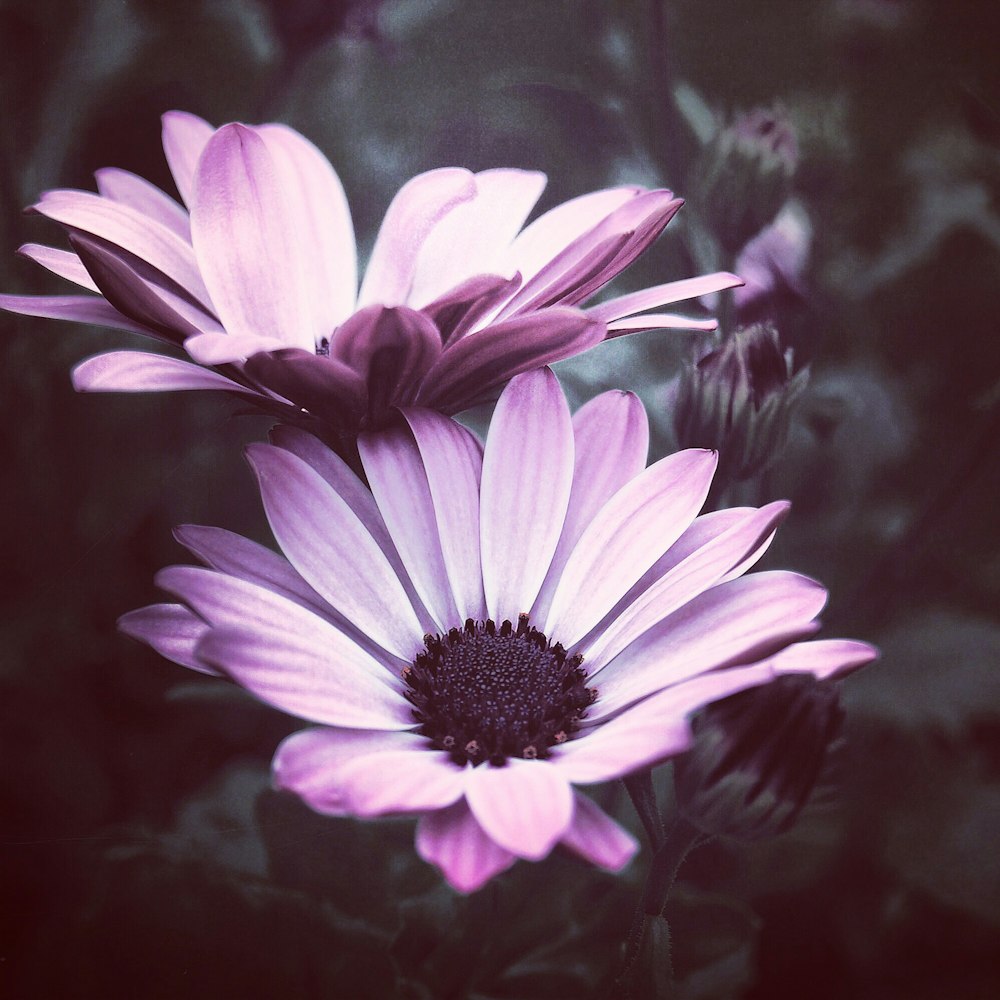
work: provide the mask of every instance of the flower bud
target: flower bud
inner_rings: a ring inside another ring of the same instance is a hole
[[[764,686],[740,692],[706,707],[693,721],[694,739],[691,749],[674,760],[674,780],[678,809],[684,817],[705,833],[753,840],[781,833],[792,826],[808,800],[820,774],[829,746],[838,736],[843,717],[837,684],[806,674],[787,674]]]
[[[723,339],[722,344],[683,370],[678,382],[674,414],[674,429],[680,447],[713,448],[721,454],[715,484],[721,489],[733,482],[746,479],[767,466],[785,446],[794,405],[808,379],[807,368],[793,375],[792,352],[782,350],[777,330],[771,324],[757,324],[738,330]]]
[[[720,130],[706,146],[694,175],[700,179],[692,194],[699,215],[730,256],[735,255],[746,242],[770,222],[788,197],[791,179],[798,164],[799,150],[795,132],[784,109],[779,104],[771,108],[758,107],[737,117],[731,124]]]

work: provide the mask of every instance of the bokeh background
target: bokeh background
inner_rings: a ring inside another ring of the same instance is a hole
[[[1000,995],[1000,575],[996,518],[1000,424],[1000,84],[996,48],[1000,18],[987,2],[918,0],[664,0],[354,0],[5,0],[0,7],[0,288],[17,293],[59,292],[59,283],[13,254],[21,242],[57,239],[53,226],[19,211],[46,187],[91,187],[94,168],[125,166],[173,190],[159,147],[159,114],[180,107],[217,122],[283,120],[314,139],[342,174],[364,251],[392,194],[411,174],[438,165],[537,167],[550,175],[544,206],[611,183],[666,184],[691,200],[652,252],[618,282],[621,291],[709,270],[740,199],[703,190],[714,139],[741,114],[764,106],[794,132],[798,156],[774,209],[799,213],[801,263],[764,306],[810,376],[784,455],[754,487],[761,499],[788,496],[795,506],[767,560],[817,576],[831,587],[830,632],[878,642],[884,659],[844,684],[847,724],[832,780],[789,833],[751,845],[719,841],[691,855],[672,906],[681,997],[767,1000],[984,1000]],[[412,823],[324,820],[268,788],[269,755],[295,722],[216,681],[186,673],[116,633],[117,615],[155,599],[155,569],[186,558],[169,533],[177,522],[217,524],[269,541],[240,444],[264,436],[268,424],[208,395],[76,396],[68,380],[75,361],[130,340],[127,335],[5,315],[0,318],[0,441],[4,465],[0,525],[0,994],[6,997],[388,997],[567,998],[605,995],[643,874],[643,861],[613,878],[559,856],[520,866],[468,902],[455,897],[412,852]],[[575,400],[612,385],[636,388],[650,409],[657,454],[671,448],[671,382],[692,349],[689,336],[652,332],[607,345],[559,370]],[[627,815],[622,791],[608,787],[601,801]]]

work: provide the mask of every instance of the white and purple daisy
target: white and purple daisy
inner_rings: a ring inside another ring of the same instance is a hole
[[[359,286],[355,231],[344,190],[332,166],[314,145],[287,126],[228,124],[216,130],[197,116],[174,111],[163,117],[163,148],[183,205],[135,173],[113,168],[97,171],[98,193],[75,190],[46,191],[31,210],[60,224],[67,232],[72,251],[28,243],[20,253],[84,289],[84,294],[49,296],[0,295],[0,309],[121,328],[182,347],[190,359],[139,351],[112,351],[87,359],[74,370],[74,384],[82,391],[228,390],[285,417],[300,415],[350,431],[381,425],[396,405],[417,405],[452,414],[493,395],[515,374],[580,353],[609,337],[653,328],[714,329],[713,321],[649,311],[736,285],[740,279],[726,272],[667,283],[580,309],[592,295],[627,267],[654,241],[683,203],[669,191],[626,187],[597,191],[561,204],[524,226],[547,182],[544,174],[529,170],[440,168],[418,175],[403,186],[388,208]]]
[[[744,574],[764,552],[789,506],[783,502],[698,515],[716,468],[715,452],[688,449],[646,467],[648,431],[643,405],[630,392],[604,392],[572,415],[554,374],[545,368],[517,376],[500,396],[484,448],[461,424],[426,408],[403,408],[398,424],[360,436],[359,449],[371,493],[338,456],[300,428],[279,426],[271,443],[248,448],[270,524],[285,557],[219,528],[183,527],[177,537],[206,565],[167,567],[157,579],[180,603],[154,605],[123,616],[121,628],[182,665],[228,677],[267,703],[318,725],[287,737],[274,756],[274,780],[323,814],[355,816],[419,815],[416,849],[460,891],[473,891],[519,858],[541,860],[558,844],[600,866],[617,871],[636,851],[635,840],[577,788],[645,769],[689,747],[689,715],[706,703],[793,671],[829,677],[874,659],[872,646],[849,640],[811,641],[827,591],[809,578],[782,571]]]

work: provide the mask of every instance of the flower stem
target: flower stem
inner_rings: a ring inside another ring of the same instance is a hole
[[[624,777],[623,783],[642,823],[654,853],[658,851],[663,843],[665,835],[657,804],[655,792],[653,787],[651,770],[647,770]]]

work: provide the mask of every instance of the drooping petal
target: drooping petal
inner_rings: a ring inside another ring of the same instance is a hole
[[[119,629],[126,634],[150,646],[161,655],[179,664],[204,673],[219,675],[216,671],[198,658],[195,651],[198,642],[206,632],[208,627],[203,620],[182,605],[162,603],[144,607],[122,615],[118,621]]]
[[[353,312],[357,290],[357,252],[349,204],[340,179],[327,159],[316,146],[297,132],[282,124],[268,124],[256,128],[271,153],[286,193],[292,215],[291,222],[300,240],[310,249],[303,259],[306,291],[315,303],[318,336],[329,336],[335,327]]]
[[[72,252],[37,244],[24,244],[16,251],[21,255],[37,263],[51,272],[59,276],[91,291],[98,292],[99,290],[93,279],[76,254]]]
[[[310,466],[289,452],[269,445],[250,445],[246,452],[258,479],[264,507],[275,538],[296,570],[327,602],[382,647],[407,662],[422,648],[422,629],[396,573],[378,545],[350,507]]]
[[[480,552],[480,486],[482,471],[482,447],[476,438],[459,424],[431,411],[407,408],[402,411],[420,451],[434,508],[444,562],[458,612],[458,621],[484,619],[486,615]]]
[[[451,886],[460,892],[470,893],[480,888],[493,877],[512,866],[516,859],[514,855],[500,846],[485,833],[464,801],[459,801],[444,809],[425,814],[418,823],[415,842],[417,851],[421,858],[439,868]]]
[[[820,679],[837,676],[854,670],[876,659],[879,655],[878,649],[865,642],[856,640],[835,639],[796,643],[781,651],[769,660],[776,673],[810,673]]]
[[[587,313],[596,319],[608,323],[652,309],[741,285],[742,279],[728,272],[718,272],[697,277],[662,284],[614,298],[588,308]]]
[[[573,431],[568,406],[557,379],[549,369],[541,369],[515,378],[499,399],[487,438],[483,463],[481,497],[481,546],[484,589],[489,616],[499,623],[507,619],[516,622],[519,614],[530,610],[543,581],[563,527],[573,476],[574,454]]]
[[[717,453],[693,448],[662,459],[627,483],[605,504],[587,526],[568,559],[553,598],[543,631],[569,647],[586,635],[690,524],[705,501],[717,463]]]
[[[95,172],[98,190],[102,197],[129,205],[174,232],[186,241],[190,242],[190,229],[188,213],[172,198],[146,179],[129,171],[118,168],[102,168]]]
[[[249,390],[224,376],[176,358],[136,351],[111,351],[88,358],[74,368],[72,374],[73,385],[79,392],[126,392],[194,390],[210,389],[230,391],[253,396]]]
[[[192,204],[194,188],[194,177],[200,157],[214,130],[210,124],[197,116],[184,111],[168,111],[162,117],[162,143],[165,156],[179,194],[189,208]]]
[[[0,308],[16,314],[70,321],[124,330],[163,340],[163,335],[123,315],[101,297],[89,295],[41,296],[24,296],[0,294]]]
[[[366,270],[357,301],[358,309],[374,303],[392,306],[405,303],[411,290],[418,255],[430,232],[456,206],[473,198],[477,192],[473,173],[460,168],[441,168],[420,174],[406,183],[392,200],[381,226]]]
[[[576,790],[574,804],[573,819],[562,839],[561,844],[591,863],[613,872],[620,871],[639,851],[639,842],[608,815],[588,796]]]
[[[227,331],[239,337],[273,338],[286,346],[312,350],[316,347],[318,327],[304,281],[306,248],[295,229],[281,175],[264,141],[253,129],[234,123],[218,130],[207,143],[197,167],[191,211],[191,231],[194,250],[217,313]]]
[[[523,858],[537,860],[546,856],[567,831],[573,816],[573,791],[563,775],[546,761],[530,761],[511,757],[503,767],[484,765],[469,770],[466,775],[466,798],[474,816],[487,834],[502,847]]]
[[[447,348],[425,376],[416,401],[420,405],[450,413],[458,412],[491,397],[501,385],[516,375],[578,354],[601,342],[604,336],[604,326],[587,320],[583,313],[576,310],[553,308],[543,312],[514,318],[471,333]]]

